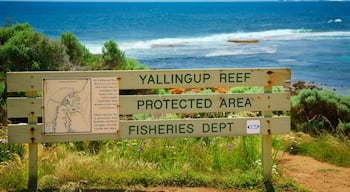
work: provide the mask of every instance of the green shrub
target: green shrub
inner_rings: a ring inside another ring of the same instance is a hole
[[[123,70],[146,70],[148,67],[146,65],[140,64],[137,60],[130,58],[126,58],[126,63],[124,67],[123,66]]]
[[[350,122],[350,96],[336,95],[334,91],[326,90],[317,90],[303,89],[297,96],[293,96],[291,100],[291,108],[292,126],[295,130],[299,130],[316,134],[323,131],[327,131],[331,133],[336,133],[339,122],[348,123]],[[350,132],[345,133],[350,135]]]
[[[4,72],[0,72],[0,105],[5,105],[6,103],[6,91],[5,88],[6,90],[5,78],[6,80],[5,74]]]
[[[13,36],[16,32],[21,31],[31,30],[31,26],[27,23],[23,23],[25,24],[17,24],[12,26],[10,25],[4,26],[6,27],[1,28],[0,33],[0,45],[4,45],[9,39],[13,37]]]
[[[91,54],[87,48],[79,42],[78,38],[72,33],[70,32],[65,32],[61,34],[60,42],[66,47],[66,52],[69,56],[70,61],[74,64],[80,66],[87,66],[91,63],[95,61],[97,59],[95,55]]]
[[[234,87],[229,90],[229,93],[260,93],[264,92],[262,87],[255,87],[250,86],[246,87]]]
[[[0,162],[8,161],[9,160],[13,160],[15,154],[21,157],[23,157],[25,153],[25,150],[23,145],[21,144],[9,144],[5,142],[5,140],[0,139]]]
[[[0,57],[1,71],[21,71],[44,70],[84,70],[88,69],[92,70],[105,69],[130,70],[140,70],[147,69],[147,66],[142,64],[135,60],[130,58],[126,58],[124,51],[120,50],[116,42],[112,40],[105,42],[102,48],[102,54],[98,55],[92,54],[85,46],[81,44],[76,36],[70,32],[63,32],[59,40],[51,40],[42,34],[37,32],[27,23],[21,24],[17,23],[17,24],[0,28]]]
[[[102,58],[103,68],[108,69],[123,69],[124,66],[126,66],[126,62],[125,53],[119,49],[118,45],[117,44],[114,40],[110,40],[106,42],[105,42],[103,47],[102,48]]]
[[[44,70],[61,70],[66,69],[67,62],[67,56],[64,51],[64,47],[58,42],[54,40],[50,40],[42,34],[34,31],[29,24],[16,24],[16,25],[9,27],[0,28],[0,57],[1,71],[7,72],[8,71],[21,71]]]
[[[232,87],[229,91],[229,93],[262,93],[264,92],[264,88],[263,87],[247,86],[242,86],[240,87]],[[273,86],[272,92],[275,93],[277,93],[284,92],[284,88],[281,86]]]

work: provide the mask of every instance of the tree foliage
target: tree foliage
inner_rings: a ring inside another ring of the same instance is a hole
[[[94,55],[83,45],[79,41],[77,37],[72,32],[63,32],[59,40],[50,40],[47,36],[35,31],[28,23],[20,24],[18,23],[14,25],[7,25],[4,27],[0,28],[0,57],[1,71],[5,72],[10,71],[21,71],[44,70],[84,70],[88,69],[92,70],[105,69],[126,69],[130,70],[137,69],[147,69],[146,65],[141,65],[138,61],[131,59],[125,57],[125,52],[120,49],[114,40],[110,40],[104,43],[101,55]]]
[[[90,63],[90,61],[95,59],[93,54],[91,54],[87,48],[79,42],[78,38],[72,33],[70,32],[65,32],[61,34],[60,42],[66,47],[66,52],[69,56],[70,61],[75,65],[86,66]]]
[[[0,61],[2,71],[21,71],[44,70],[62,70],[67,69],[65,65],[68,61],[67,56],[64,51],[65,47],[55,40],[51,40],[47,37],[40,33],[34,31],[29,24],[18,24],[8,27],[0,28]]]
[[[125,52],[120,50],[117,44],[114,40],[110,40],[104,43],[104,47],[102,49],[102,58],[103,66],[108,69],[123,69],[126,64]]]

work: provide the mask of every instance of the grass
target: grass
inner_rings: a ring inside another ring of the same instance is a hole
[[[116,189],[132,187],[162,186],[211,187],[222,189],[237,189],[249,191],[265,191],[261,162],[261,137],[257,136],[247,137],[219,137],[197,138],[167,139],[156,139],[109,141],[73,142],[50,144],[39,144],[39,174],[38,183],[39,189],[53,191],[72,184],[78,185],[82,189]],[[350,139],[344,136],[333,136],[329,134],[321,134],[316,137],[301,133],[286,137],[273,137],[272,145],[274,150],[273,183],[276,191],[297,191],[303,192],[308,190],[278,172],[276,156],[278,151],[283,150],[291,153],[312,156],[318,160],[332,163],[341,166],[350,167]],[[26,189],[28,173],[28,157],[15,151],[23,149],[23,145],[10,145],[1,143],[1,149],[11,149],[11,154],[8,159],[0,159],[0,189],[7,190],[22,190]],[[229,90],[233,92],[246,92],[245,88]],[[144,119],[149,117],[142,115],[133,117],[137,119]],[[6,136],[0,128],[0,138]],[[260,92],[260,89],[252,89],[253,92]],[[165,118],[174,118],[169,116]]]
[[[223,189],[242,189],[251,191],[264,191],[261,162],[261,138],[257,136],[249,137],[221,137],[199,138],[128,140],[116,141],[63,143],[39,145],[39,174],[38,187],[42,190],[53,190],[58,189],[64,185],[71,182],[79,184],[84,189],[118,189],[133,186],[181,186],[192,187],[199,186]],[[0,189],[11,190],[25,190],[27,182],[27,156],[22,158],[18,155],[14,159],[0,163]],[[283,179],[276,172],[273,179],[277,182],[276,189],[300,191],[296,185]],[[96,150],[91,150],[94,146]]]
[[[303,133],[299,133],[287,140],[285,150],[293,154],[307,155],[313,157],[318,160],[323,162],[327,162],[338,166],[345,167],[350,167],[350,140],[346,137],[339,134],[335,136],[327,133],[324,133],[316,137],[311,137]]]

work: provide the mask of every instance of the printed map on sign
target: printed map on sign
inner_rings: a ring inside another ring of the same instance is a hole
[[[44,104],[44,133],[47,134],[72,133],[83,133],[90,132],[97,133],[116,132],[119,128],[119,114],[118,110],[119,96],[119,88],[116,78],[104,77],[106,78],[84,78],[62,79],[53,78],[51,79],[44,79],[43,84],[44,96],[43,100]]]
[[[90,79],[86,78],[80,79],[69,79],[65,80],[61,79],[48,79],[44,80],[44,94],[45,120],[44,133],[64,133],[87,132],[91,132],[91,97],[90,93],[91,93]]]

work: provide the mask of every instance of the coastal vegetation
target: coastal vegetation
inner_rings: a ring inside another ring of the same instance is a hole
[[[257,136],[248,137],[218,137],[196,138],[162,139],[146,139],[68,142],[60,143],[47,143],[39,145],[39,189],[52,191],[66,188],[81,189],[118,189],[131,187],[164,186],[184,186],[193,187],[197,186],[212,187],[223,189],[238,189],[256,191],[264,191],[261,162],[261,138]],[[28,171],[27,145],[9,144],[7,142],[6,96],[6,71],[61,70],[86,70],[119,69],[124,70],[147,69],[146,66],[131,58],[126,58],[124,53],[113,39],[105,42],[100,55],[93,54],[70,32],[63,32],[59,40],[53,40],[36,31],[28,24],[16,24],[0,28],[0,62],[1,66],[0,87],[1,120],[0,137],[0,189],[7,190],[22,190],[26,188]],[[278,166],[278,154],[282,152],[312,156],[318,160],[350,168],[350,97],[337,94],[333,91],[320,89],[315,86],[307,86],[299,81],[291,86],[292,94],[291,105],[292,131],[289,136],[273,136],[273,180],[276,191],[309,191],[303,187],[298,185],[281,173]],[[217,92],[245,93],[262,92],[263,88],[255,87],[236,87],[200,90],[189,90],[193,93],[202,94]],[[165,89],[153,90],[158,94],[169,94],[186,93],[185,89],[178,88],[169,90]],[[218,116],[238,115],[243,116],[253,116],[258,114],[238,113],[240,114],[212,114]],[[138,115],[134,119],[154,118],[152,116]],[[161,118],[182,118],[175,115],[168,114]],[[280,87],[275,87],[273,91],[278,93],[285,90]]]
[[[60,39],[50,39],[45,35],[35,31],[28,23],[20,24],[18,23],[14,25],[0,28],[0,58],[1,72],[14,71],[50,70],[88,70],[111,69],[128,69],[132,70],[134,67],[138,69],[146,69],[147,67],[134,60],[126,58],[124,52],[118,46],[114,40],[107,41],[102,48],[102,54],[99,55],[93,54],[83,45],[80,42],[76,36],[70,32],[63,32],[60,37]]]

